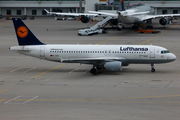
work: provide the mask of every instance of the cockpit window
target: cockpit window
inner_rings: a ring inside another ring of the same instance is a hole
[[[163,51],[161,51],[161,54],[171,53],[167,50]]]

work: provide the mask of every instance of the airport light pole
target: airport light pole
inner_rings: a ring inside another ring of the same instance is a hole
[[[78,12],[82,13],[82,0],[79,1],[80,11]]]
[[[130,7],[130,0],[128,0],[128,10]]]

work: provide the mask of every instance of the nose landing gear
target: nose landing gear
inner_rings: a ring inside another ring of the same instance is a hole
[[[151,64],[151,72],[155,72],[154,64]]]

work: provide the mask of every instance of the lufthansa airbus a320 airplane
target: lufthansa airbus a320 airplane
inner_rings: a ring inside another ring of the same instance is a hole
[[[43,43],[36,38],[36,37],[24,23],[20,18],[14,18],[11,20],[13,20],[15,31],[19,45],[20,46],[13,46],[9,48],[10,50],[18,52],[18,53],[38,58],[42,59],[56,62],[69,63],[74,63],[89,64],[93,65],[92,69],[89,71],[93,74],[95,74],[97,70],[106,69],[104,70],[113,71],[120,71],[122,70],[122,66],[127,66],[130,64],[150,64],[152,69],[150,70],[155,73],[154,64],[173,62],[172,61],[176,60],[176,56],[168,51],[166,48],[158,46],[150,45],[78,45],[58,44],[54,44],[48,45]]]

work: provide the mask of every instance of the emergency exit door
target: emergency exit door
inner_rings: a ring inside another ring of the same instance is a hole
[[[150,58],[155,58],[155,48],[150,48]]]
[[[45,47],[40,47],[40,57],[45,57]]]

